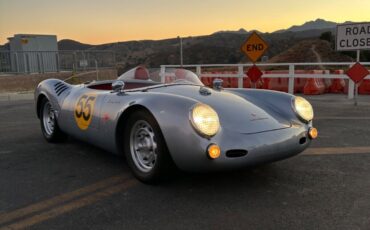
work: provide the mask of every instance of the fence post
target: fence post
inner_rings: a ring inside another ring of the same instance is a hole
[[[20,70],[19,69],[19,63],[18,54],[19,53],[15,52],[16,67],[16,71],[18,74]]]
[[[348,88],[348,99],[353,99],[354,97],[354,92],[355,86],[354,82],[350,79],[348,78],[349,83]],[[351,65],[348,67],[350,68],[353,66]]]
[[[56,71],[59,72],[60,72],[60,63],[59,54],[60,53],[56,52]]]
[[[98,67],[98,63],[96,59],[95,58],[95,62],[96,74],[96,78],[98,82],[99,80],[99,76]]]
[[[289,67],[289,71],[288,86],[288,93],[293,94],[294,94],[294,80],[295,72],[295,68],[294,64],[290,64]]]
[[[201,78],[201,66],[197,65],[196,68],[196,75],[199,77],[197,78]]]
[[[161,83],[165,83],[165,66],[161,65],[160,73]]]
[[[30,74],[31,72],[30,62],[29,57],[29,53],[27,53],[25,54],[26,60],[26,64],[25,73],[26,73]]]
[[[238,88],[243,88],[243,78],[244,76],[243,67],[242,65],[238,65]]]
[[[77,61],[76,52],[74,52],[73,55],[74,62],[73,67],[73,71],[76,72],[77,72],[77,67],[78,69],[77,65]]]
[[[41,62],[40,53],[38,52],[36,53],[37,57],[37,61],[38,73],[42,73],[41,66]]]

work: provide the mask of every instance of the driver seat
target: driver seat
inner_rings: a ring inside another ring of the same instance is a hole
[[[142,66],[140,66],[136,68],[134,76],[134,79],[141,80],[149,80],[149,73],[148,69]]]

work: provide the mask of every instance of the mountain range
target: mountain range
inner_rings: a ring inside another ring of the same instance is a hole
[[[109,50],[116,52],[116,59],[121,69],[130,68],[139,64],[144,64],[157,67],[163,64],[179,64],[180,57],[179,56],[179,38],[170,38],[161,40],[150,40],[130,41],[111,43],[96,45],[84,44],[74,40],[66,39],[60,40],[58,43],[59,50]],[[233,63],[247,62],[248,61],[240,50],[241,45],[253,30],[247,30],[242,28],[236,31],[219,31],[209,35],[199,36],[183,37],[183,48],[184,64]],[[318,37],[325,32],[335,33],[335,28],[338,23],[321,19],[306,22],[301,25],[296,25],[270,33],[265,33],[257,31],[269,45],[269,48],[265,55],[271,58],[287,50],[303,40],[320,38]],[[305,52],[303,49],[301,52],[303,56]]]

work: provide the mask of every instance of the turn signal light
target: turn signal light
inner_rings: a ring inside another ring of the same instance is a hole
[[[318,136],[318,130],[315,128],[310,128],[309,131],[309,137],[312,139],[316,139]]]
[[[221,153],[220,147],[219,146],[215,144],[211,144],[208,148],[207,151],[208,155],[211,159],[215,159],[219,157]]]

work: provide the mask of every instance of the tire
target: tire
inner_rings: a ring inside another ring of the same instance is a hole
[[[150,184],[155,184],[167,179],[174,169],[174,165],[169,153],[159,126],[154,117],[149,113],[143,110],[139,110],[132,113],[128,118],[124,126],[124,144],[123,149],[128,164],[136,178],[145,183]]]
[[[55,114],[54,114],[52,106],[50,102],[47,98],[43,98],[40,105],[40,120],[41,128],[44,138],[49,142],[54,143],[61,142],[66,140],[68,136],[63,132],[59,128]]]

